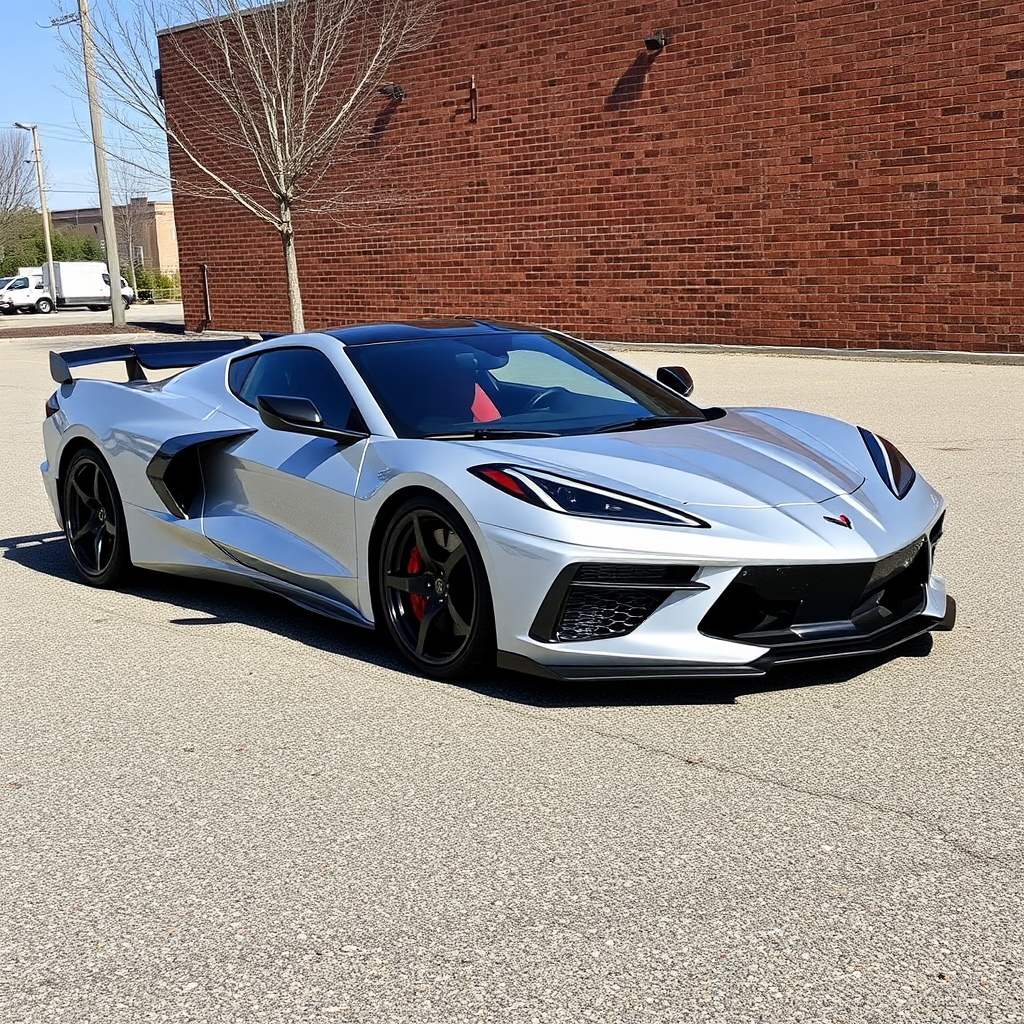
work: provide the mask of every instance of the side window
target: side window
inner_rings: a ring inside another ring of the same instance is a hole
[[[303,397],[313,402],[327,426],[343,429],[364,430],[365,425],[336,369],[324,354],[315,349],[295,347],[271,350],[234,361],[229,370],[228,385],[240,400],[255,408],[259,395]]]
[[[9,290],[22,289],[28,289],[29,285],[29,282],[27,278],[22,277],[14,280],[9,286]]]
[[[258,357],[255,354],[231,361],[228,371],[228,386],[230,391],[238,397],[247,378]]]

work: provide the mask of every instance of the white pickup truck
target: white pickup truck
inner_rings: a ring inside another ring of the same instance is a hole
[[[16,276],[10,277],[0,289],[0,313],[7,315],[22,311],[46,313],[52,312],[54,305],[52,297],[44,286],[41,267],[31,268],[21,267]]]

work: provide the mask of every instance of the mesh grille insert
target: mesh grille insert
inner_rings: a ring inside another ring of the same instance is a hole
[[[556,632],[556,639],[561,641],[590,640],[624,635],[635,629],[659,606],[670,591],[646,589],[640,590],[580,587],[570,587],[562,617]]]
[[[628,634],[639,626],[674,592],[681,590],[704,591],[708,586],[693,580],[699,568],[691,565],[608,563],[586,563],[566,566],[559,575],[542,603],[530,632],[531,637],[546,642],[563,642],[604,639]]]

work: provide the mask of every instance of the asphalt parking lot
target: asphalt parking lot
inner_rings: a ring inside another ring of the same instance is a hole
[[[7,339],[0,328],[0,555],[4,640],[0,683],[0,1023],[169,1022],[676,1022],[680,1024],[865,1024],[1024,1021],[1024,671],[1021,498],[1024,475],[1024,366],[780,356],[743,352],[625,353],[644,369],[681,361],[694,372],[697,402],[805,407],[865,424],[892,438],[947,499],[949,512],[938,559],[959,607],[958,629],[913,642],[894,657],[782,673],[760,683],[660,684],[570,688],[500,674],[458,687],[413,676],[373,637],[310,616],[265,595],[147,575],[127,593],[99,592],[76,583],[38,477],[49,340]]]

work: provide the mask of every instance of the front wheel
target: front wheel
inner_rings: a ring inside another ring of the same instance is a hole
[[[62,504],[65,532],[71,556],[76,568],[86,583],[97,587],[110,588],[124,581],[131,569],[128,537],[122,503],[110,468],[98,453],[90,449],[83,449],[73,456],[64,474],[62,493]]]
[[[43,297],[38,300],[35,307],[38,312],[42,314],[47,314],[52,313],[54,307],[51,299]]]
[[[493,607],[483,563],[466,525],[448,504],[433,496],[423,494],[406,502],[392,515],[383,537],[377,579],[378,610],[392,639],[402,655],[422,673],[441,679],[461,679],[494,666],[496,644]]]

